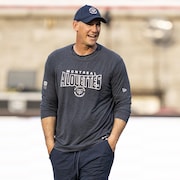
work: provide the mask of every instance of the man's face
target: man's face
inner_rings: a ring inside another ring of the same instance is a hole
[[[80,21],[79,22],[75,21],[74,24],[74,29],[76,30],[77,34],[77,43],[79,43],[86,46],[90,47],[94,47],[95,46],[99,36],[101,28],[101,22],[97,19],[94,20],[88,23],[87,24]]]

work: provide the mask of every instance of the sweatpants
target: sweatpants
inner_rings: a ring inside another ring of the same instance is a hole
[[[54,176],[54,180],[108,180],[108,178],[113,162],[114,158],[114,154],[107,140],[104,140],[104,141],[98,144],[96,144],[85,150],[74,152],[62,152],[58,150],[54,149],[52,151],[50,155],[50,158],[52,165]]]

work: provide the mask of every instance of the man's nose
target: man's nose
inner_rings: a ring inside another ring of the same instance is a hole
[[[97,32],[98,31],[98,27],[95,23],[92,27],[92,31]]]

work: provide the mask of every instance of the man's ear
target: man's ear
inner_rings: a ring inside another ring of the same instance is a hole
[[[73,29],[77,32],[78,31],[78,27],[79,25],[78,21],[74,20],[73,23]]]

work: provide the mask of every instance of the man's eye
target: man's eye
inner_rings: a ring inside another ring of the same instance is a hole
[[[86,23],[90,26],[92,26],[94,24],[92,23]]]

